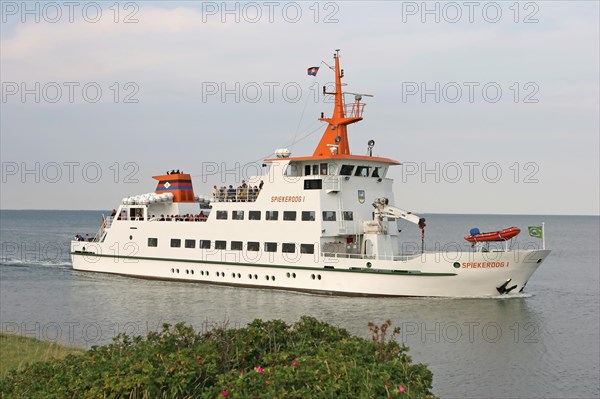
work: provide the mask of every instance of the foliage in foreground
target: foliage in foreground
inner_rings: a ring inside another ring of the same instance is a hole
[[[297,323],[289,325],[279,320],[269,321],[255,320],[243,329],[218,328],[200,335],[190,327],[180,323],[172,327],[164,325],[162,331],[149,333],[147,337],[130,337],[121,333],[109,346],[94,347],[82,355],[70,355],[65,358],[32,364],[19,371],[11,371],[0,383],[1,397],[7,398],[224,398],[431,398],[432,374],[423,364],[412,364],[406,347],[398,345],[394,339],[397,329],[388,337],[389,321],[380,326],[369,324],[373,339],[367,340],[350,335],[347,331],[309,317],[302,317]]]

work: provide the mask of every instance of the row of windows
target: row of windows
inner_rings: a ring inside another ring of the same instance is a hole
[[[272,275],[265,275],[265,279],[268,281],[275,281],[276,277]],[[316,279],[321,280],[322,278],[320,274],[311,274],[311,279],[315,280]],[[231,278],[242,278],[241,273],[231,273]],[[286,275],[287,278],[296,278],[296,273],[291,273],[287,272]],[[258,275],[256,274],[248,274],[248,278],[258,280]],[[210,276],[210,272],[202,270],[199,274],[203,276]],[[221,272],[217,271],[216,274],[217,277],[224,277],[226,276],[225,272]],[[176,274],[180,273],[179,269],[172,268],[170,273]],[[194,275],[194,270],[185,269],[185,273],[189,275],[189,274]]]
[[[283,211],[282,220],[287,221],[297,221],[297,211]],[[313,211],[301,211],[301,221],[315,221],[315,217],[316,213]],[[322,211],[323,221],[336,221],[336,211]],[[279,220],[279,211],[265,211],[265,220],[274,221]],[[244,220],[245,215],[245,211],[231,211],[231,220]],[[248,211],[248,220],[261,220],[262,215],[261,211]],[[216,220],[228,220],[228,211],[224,210],[216,210]],[[343,211],[341,213],[344,221],[353,221],[353,211]]]
[[[210,249],[227,250],[227,241],[221,240],[215,240],[213,245],[211,240],[198,240],[198,248],[203,249]],[[297,244],[293,243],[281,243],[281,252],[286,253],[296,253],[297,249]],[[314,254],[314,244],[300,244],[299,248],[301,254]],[[277,252],[278,250],[279,243],[273,242],[265,242],[263,248],[265,252]],[[246,250],[256,252],[260,251],[260,242],[246,242]],[[236,251],[243,251],[243,241],[231,241],[229,249]],[[192,239],[185,239],[183,243],[185,248],[196,248],[196,240]],[[174,248],[180,248],[182,245],[182,239],[170,239],[170,246]],[[158,247],[158,238],[148,238],[148,247]]]
[[[366,166],[342,165],[339,174],[343,176],[353,176],[351,175],[362,177],[375,177],[377,178],[382,177],[382,167]],[[304,165],[304,176],[319,175],[323,176],[330,174],[335,174],[335,167],[330,170],[327,163],[320,163],[322,164]]]

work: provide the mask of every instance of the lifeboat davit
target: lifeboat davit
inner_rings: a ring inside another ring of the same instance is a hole
[[[478,242],[501,241],[506,241],[514,237],[519,234],[521,230],[516,227],[511,227],[500,231],[481,233],[480,234],[479,229],[475,228],[470,231],[470,235],[464,237],[465,240],[472,243]]]

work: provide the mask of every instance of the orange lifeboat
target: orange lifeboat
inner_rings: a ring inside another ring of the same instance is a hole
[[[472,243],[478,242],[501,241],[506,241],[513,238],[519,234],[521,230],[516,227],[511,227],[500,231],[481,233],[480,234],[479,229],[475,228],[470,231],[471,234],[464,237],[465,240]]]

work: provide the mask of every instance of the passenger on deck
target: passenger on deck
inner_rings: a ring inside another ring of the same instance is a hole
[[[199,215],[200,222],[201,221],[202,221],[206,220],[206,216],[203,212],[202,210]]]
[[[212,192],[213,199],[216,201],[220,201],[219,194],[220,191],[216,185],[214,185]]]
[[[259,186],[258,185],[259,190],[262,190],[264,183],[263,179],[262,181],[261,179]]]
[[[238,193],[238,201],[242,202],[246,202],[246,197],[247,189],[242,186],[240,187],[239,187],[237,191]]]
[[[234,202],[235,200],[236,190],[232,187],[234,186],[230,185],[227,191],[227,200],[230,202]]]
[[[116,216],[117,212],[116,209],[113,209],[111,214],[111,218],[112,217]]]

